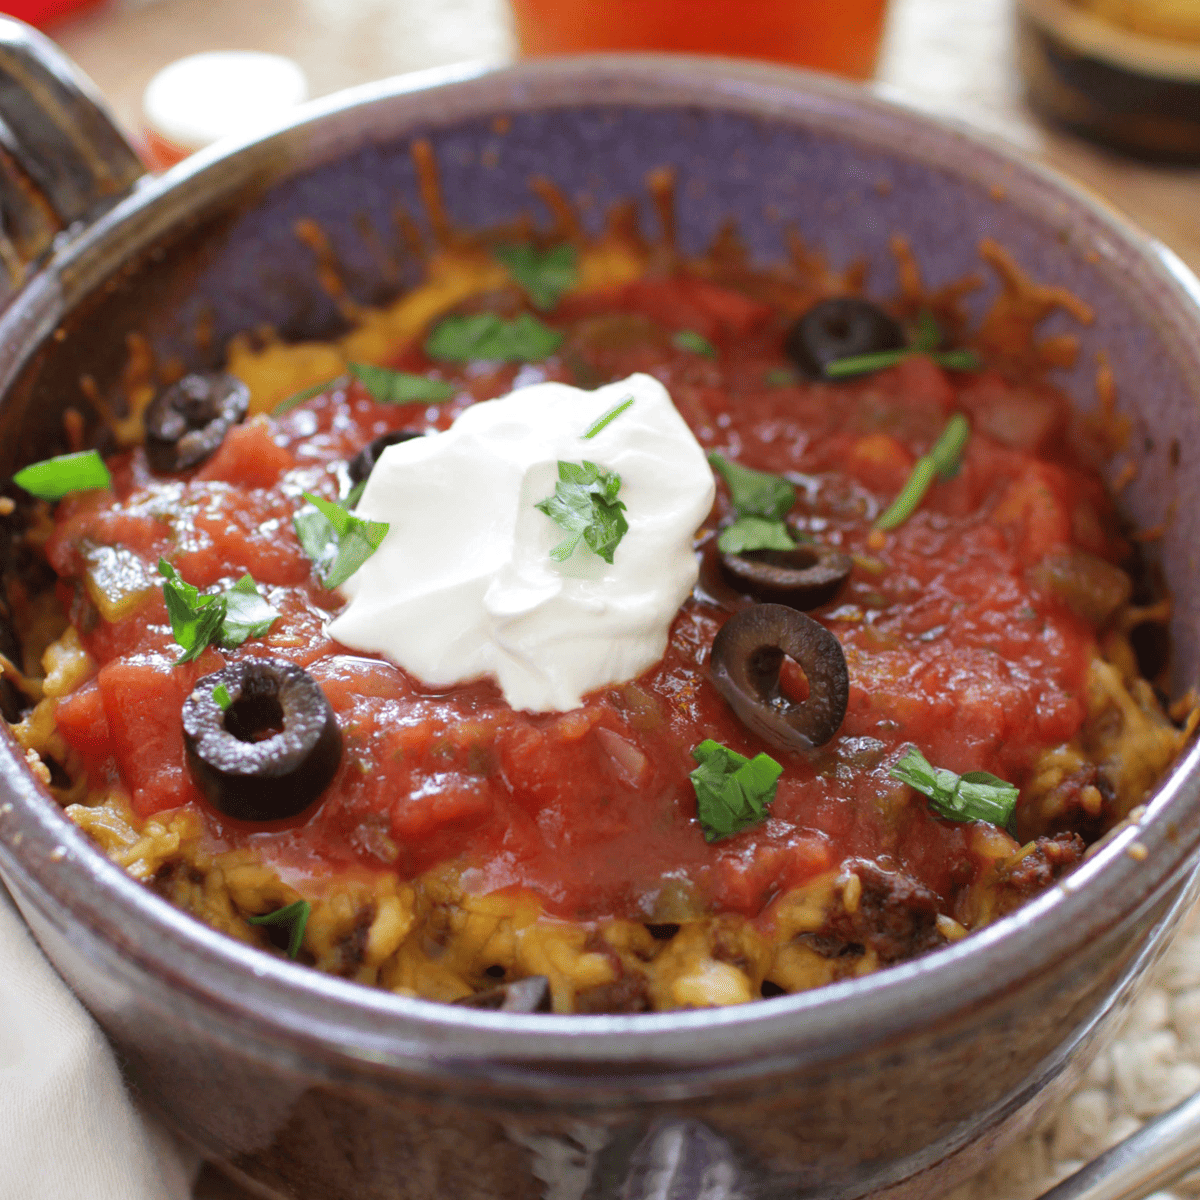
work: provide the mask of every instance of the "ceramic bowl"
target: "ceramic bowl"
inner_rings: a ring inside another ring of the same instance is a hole
[[[1163,782],[1138,823],[1119,832],[1064,883],[991,928],[929,956],[852,982],[736,1008],[626,1016],[524,1016],[451,1008],[360,987],[249,949],[174,909],[107,862],[62,816],[7,737],[0,741],[0,870],[49,956],[108,1033],[139,1096],[215,1160],[268,1195],[325,1200],[658,1197],[933,1197],[975,1169],[1075,1081],[1192,896],[1192,858],[1200,839],[1200,779],[1193,747]],[[838,267],[864,257],[872,295],[888,296],[897,282],[888,239],[902,232],[934,286],[979,270],[979,241],[993,237],[1041,282],[1066,287],[1094,308],[1076,368],[1059,374],[1081,407],[1093,407],[1096,355],[1107,353],[1132,434],[1119,460],[1138,470],[1121,503],[1138,527],[1167,523],[1157,551],[1175,599],[1174,682],[1182,691],[1200,667],[1200,459],[1200,321],[1196,283],[1171,255],[1067,183],[1012,153],[873,92],[790,70],[710,59],[596,57],[401,77],[309,105],[293,123],[236,146],[217,148],[98,204],[94,185],[0,316],[0,455],[3,471],[60,449],[60,416],[87,371],[103,392],[114,383],[131,329],[194,369],[216,366],[228,336],[268,321],[290,338],[328,335],[341,320],[292,228],[300,217],[323,226],[360,302],[381,301],[403,286],[413,264],[394,254],[396,209],[423,219],[410,145],[418,135],[433,145],[450,220],[467,229],[543,212],[528,186],[532,176],[548,176],[597,223],[611,201],[636,197],[648,231],[655,227],[645,176],[664,165],[676,171],[678,241],[698,252],[731,215],[756,259],[779,259],[789,224]],[[211,336],[198,343],[193,330],[205,312]]]

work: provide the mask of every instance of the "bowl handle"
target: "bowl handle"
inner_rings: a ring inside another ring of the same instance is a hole
[[[146,169],[131,145],[118,129],[93,83],[47,38],[19,20],[0,17],[0,307],[23,285],[32,269],[52,247],[57,236],[75,222],[89,220],[124,196]]]

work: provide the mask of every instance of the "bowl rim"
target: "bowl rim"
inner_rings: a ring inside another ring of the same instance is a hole
[[[364,987],[259,952],[204,925],[131,879],[73,826],[34,780],[7,729],[0,745],[0,864],[17,891],[68,936],[103,946],[115,969],[180,995],[211,1024],[231,1013],[258,1037],[327,1062],[445,1077],[511,1064],[514,1079],[565,1080],[586,1064],[603,1064],[612,1074],[587,1077],[588,1090],[622,1091],[644,1068],[668,1088],[663,1072],[707,1068],[729,1076],[833,1059],[995,1001],[1150,906],[1183,877],[1200,838],[1200,746],[1193,743],[1180,757],[1135,824],[1117,831],[1070,876],[1011,915],[958,943],[868,976],[761,1003],[696,1011],[596,1016],[526,1016],[457,1008]],[[57,322],[120,261],[167,235],[178,221],[378,141],[402,138],[406,129],[450,126],[469,117],[555,107],[692,105],[788,121],[877,149],[896,150],[887,135],[903,127],[905,154],[972,183],[1000,182],[1013,203],[1060,207],[1093,238],[1105,266],[1131,276],[1197,398],[1200,386],[1200,284],[1174,255],[1081,187],[993,138],[877,87],[871,90],[799,69],[734,60],[672,55],[595,55],[495,66],[471,63],[401,76],[316,100],[264,133],[218,145],[149,180],[64,247],[0,318],[0,391],[4,393]]]

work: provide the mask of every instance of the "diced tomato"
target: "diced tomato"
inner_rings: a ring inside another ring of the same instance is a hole
[[[970,413],[974,429],[1013,449],[1029,453],[1040,453],[1050,448],[1053,441],[1065,429],[1066,409],[1062,396],[1048,389],[1029,386],[1016,387],[994,372],[985,372],[969,379],[960,394],[960,403]]]
[[[182,705],[198,677],[221,666],[220,657],[211,651],[198,662],[177,668],[164,660],[114,660],[100,669],[96,681],[110,733],[110,741],[120,774],[129,790],[135,812],[143,818],[200,798],[185,765],[181,717]]]
[[[642,280],[628,285],[621,291],[620,306],[626,310],[640,312],[673,329],[694,331],[709,339],[718,340],[726,336],[744,335],[770,318],[770,308],[743,295],[700,279],[680,278]]]
[[[255,417],[244,424],[236,426],[228,432],[217,452],[197,471],[197,478],[204,480],[220,480],[236,483],[241,486],[266,488],[274,486],[285,472],[295,466],[295,459],[290,451],[276,442],[265,417]]]
[[[392,828],[397,839],[409,843],[422,843],[446,825],[479,826],[490,816],[492,804],[488,789],[480,781],[448,775],[431,778],[425,786],[396,798],[391,807]]]
[[[77,691],[59,702],[55,710],[55,719],[59,730],[69,745],[84,757],[93,757],[105,755],[110,750],[110,730],[101,692],[97,679],[91,679]]]
[[[902,488],[917,458],[895,438],[885,433],[874,433],[857,439],[851,447],[845,465],[846,470],[868,488],[886,495],[894,494]]]
[[[1071,542],[1071,508],[1070,493],[1062,471],[1047,463],[1032,463],[1007,489],[991,516],[993,524],[1011,527],[1020,554],[1027,564],[1037,563],[1047,552]]]
[[[832,865],[829,848],[824,838],[816,835],[797,839],[786,845],[757,845],[752,853],[737,853],[735,837],[719,855],[716,868],[721,890],[731,908],[744,913],[758,913],[775,894],[788,888],[802,885]]]

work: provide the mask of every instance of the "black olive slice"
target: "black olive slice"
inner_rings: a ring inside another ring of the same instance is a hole
[[[152,470],[164,473],[178,472],[198,465],[210,457],[220,446],[230,428],[244,419],[249,407],[249,390],[243,382],[228,373],[189,374],[161,393],[150,405],[144,416],[146,454]]]
[[[830,363],[843,358],[905,347],[905,332],[899,323],[873,303],[859,297],[839,297],[817,303],[789,327],[784,340],[785,352],[803,376],[812,380],[827,380],[826,369]]]
[[[297,816],[316,800],[333,778],[341,760],[342,742],[335,716],[321,688],[302,668],[283,660],[249,657],[199,680],[182,707],[182,723],[187,760],[195,781],[215,808],[233,818],[257,823]],[[223,711],[212,693],[222,684],[228,693],[230,705]]]
[[[799,610],[814,609],[830,601],[851,573],[853,563],[850,557],[830,547],[814,543],[800,543],[790,551],[770,550],[747,551],[739,554],[720,553],[722,571],[729,584],[761,601],[783,604]]]
[[[551,995],[548,977],[540,975],[534,975],[463,997],[451,1002],[459,1006],[497,1011],[527,1013],[547,1013],[551,1011]]]
[[[714,684],[746,726],[776,748],[793,751],[807,751],[826,743],[836,734],[842,723],[848,702],[848,675],[843,651],[837,639],[821,624],[791,607],[777,604],[758,604],[734,614],[719,631],[712,645],[710,664]],[[781,694],[779,684],[780,670],[785,654],[795,660],[805,672],[810,693],[803,702],[793,702]]]
[[[740,588],[731,585],[722,568],[722,554],[717,544],[717,538],[714,533],[699,549],[699,572],[694,594],[699,600],[734,612],[752,602]]]
[[[387,447],[423,436],[422,432],[405,430],[397,430],[378,436],[360,450],[348,464],[348,473],[351,484],[356,485],[367,479],[381,454]]]

